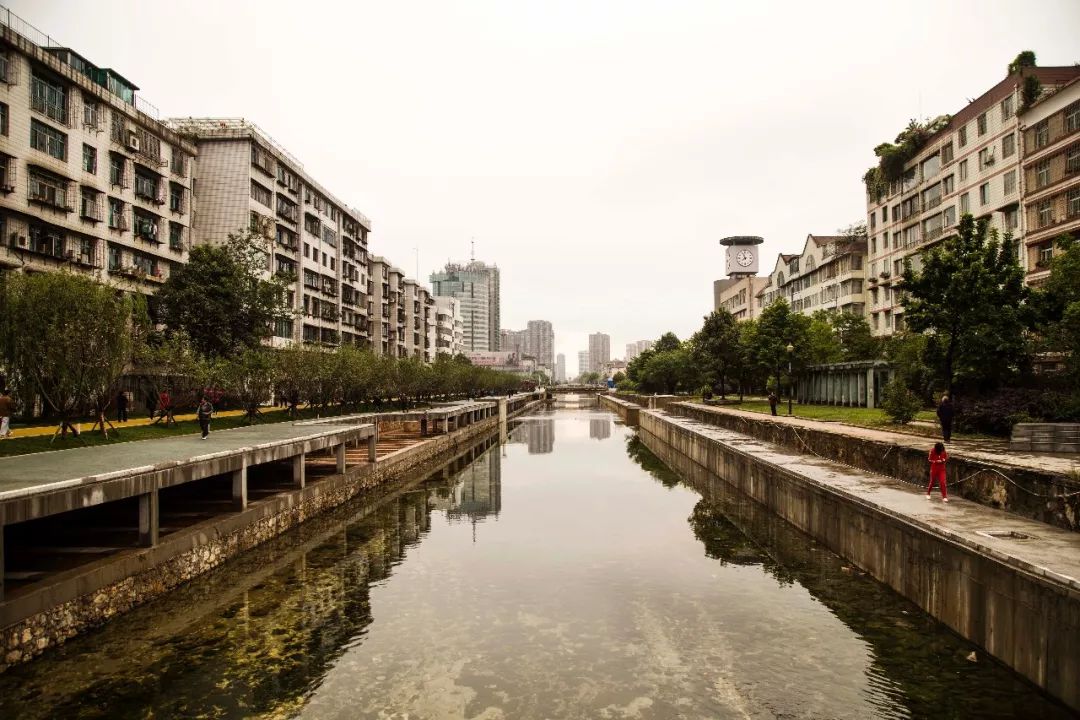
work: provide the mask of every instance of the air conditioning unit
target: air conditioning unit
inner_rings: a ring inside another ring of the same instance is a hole
[[[127,143],[127,147],[134,151],[139,151],[141,147],[140,143],[140,139],[138,135],[133,131],[128,133]]]
[[[10,241],[13,247],[27,247],[27,239],[25,235],[21,235],[17,232],[12,232],[10,236]]]

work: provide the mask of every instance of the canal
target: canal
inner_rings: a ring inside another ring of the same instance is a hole
[[[534,414],[513,424],[508,442],[488,441],[427,478],[358,500],[274,540],[168,596],[0,676],[0,717],[7,718],[590,718],[834,718],[1071,717],[1067,711],[934,621],[912,605],[755,505],[711,482],[699,489],[670,472],[605,411],[566,407]]]

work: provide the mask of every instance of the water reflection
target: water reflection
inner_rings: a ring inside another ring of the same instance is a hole
[[[612,420],[608,417],[592,418],[589,421],[589,438],[601,440],[607,439],[611,436]]]
[[[555,430],[555,423],[553,418],[528,418],[521,421],[515,428],[510,431],[510,441],[516,443],[523,443],[527,445],[529,454],[545,454],[554,452]]]

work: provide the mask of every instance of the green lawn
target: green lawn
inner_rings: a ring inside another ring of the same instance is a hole
[[[840,422],[869,427],[893,426],[880,408],[851,407],[822,405],[802,405],[795,402],[792,415],[809,419]],[[767,400],[747,400],[736,406],[738,409],[769,414],[770,410]],[[931,410],[919,411],[915,420],[937,423],[935,412]],[[778,404],[777,412],[782,415],[787,415],[787,402],[785,400]]]

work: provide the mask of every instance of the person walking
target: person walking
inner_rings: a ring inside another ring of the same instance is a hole
[[[939,486],[943,502],[948,502],[946,478],[946,465],[948,457],[945,446],[942,442],[936,442],[928,457],[930,468],[930,478],[926,492],[926,499],[930,501],[932,489],[936,483]]]
[[[0,388],[0,439],[11,437],[10,423],[13,412],[14,402],[6,390]]]
[[[204,440],[208,439],[210,420],[214,411],[213,406],[205,394],[203,395],[197,409],[197,416],[202,435],[201,439]]]
[[[126,423],[128,420],[128,398],[126,392],[120,391],[117,396],[116,400],[117,414],[117,421]]]
[[[953,403],[949,394],[945,393],[942,398],[937,409],[937,414],[941,426],[944,443],[951,441],[951,434],[954,411]]]
[[[775,392],[770,390],[768,394],[768,401],[771,413],[772,416],[777,416],[778,397]]]

